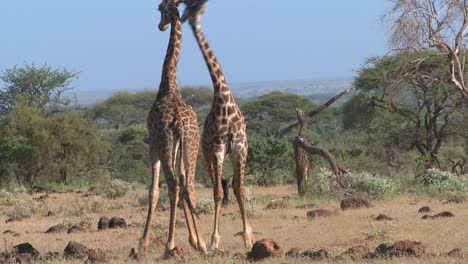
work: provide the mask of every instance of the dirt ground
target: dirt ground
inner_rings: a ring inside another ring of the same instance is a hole
[[[421,242],[437,254],[447,252],[455,248],[461,248],[463,252],[468,252],[468,203],[454,204],[446,204],[439,200],[416,196],[406,196],[384,201],[373,201],[374,207],[369,209],[341,211],[338,200],[324,200],[312,201],[296,197],[296,187],[291,185],[268,188],[253,188],[250,193],[255,199],[256,210],[254,216],[250,217],[252,227],[255,232],[255,240],[266,238],[274,239],[286,251],[294,247],[306,249],[324,249],[336,256],[352,246],[366,245],[373,249],[382,242],[391,243],[401,240],[413,240]],[[139,205],[138,198],[145,195],[145,189],[137,189],[124,197],[110,201],[115,208],[104,213],[68,216],[61,214],[54,216],[37,216],[21,221],[5,223],[6,217],[4,213],[8,208],[1,208],[0,231],[7,247],[28,241],[42,253],[51,252],[62,252],[69,241],[76,241],[90,248],[100,248],[106,252],[110,263],[125,263],[132,262],[127,258],[131,248],[137,247],[143,228],[146,217],[147,207]],[[222,209],[220,247],[232,254],[246,252],[241,237],[233,235],[243,230],[237,205],[233,203]],[[183,213],[179,209],[177,218],[182,221],[177,225],[176,242],[188,252],[184,260],[178,261],[188,263],[241,263],[246,260],[218,256],[210,257],[201,256],[191,250],[187,242],[187,232],[183,220]],[[164,236],[168,223],[168,211],[158,210],[153,230],[151,249],[144,263],[153,263],[160,260],[164,247]],[[408,258],[388,260],[330,260],[326,262],[348,263],[467,263],[467,259],[443,257],[432,257],[417,259]],[[52,193],[45,202],[49,210],[53,212],[76,206],[84,193]],[[89,219],[94,225],[85,232],[73,233],[45,234],[49,227],[63,222],[69,220]],[[117,229],[97,231],[97,223],[100,216],[116,216],[125,218],[129,225],[128,229]],[[322,208],[336,211],[335,215],[308,221],[306,214],[309,209],[297,209],[296,206],[315,202],[315,208]],[[455,213],[455,217],[432,220],[421,220],[422,214],[418,213],[418,209],[426,205],[431,206],[433,214],[443,211]],[[200,215],[205,241],[209,245],[212,230],[213,214]],[[266,206],[273,198],[291,196],[286,209],[266,209]],[[301,263],[305,260],[285,258],[267,260],[265,263]],[[211,189],[197,189],[197,200],[211,199]],[[379,223],[373,219],[382,212],[395,220]],[[60,260],[39,263],[82,263],[84,261]],[[6,230],[16,231],[20,235],[2,234]],[[36,198],[42,194],[33,194]]]

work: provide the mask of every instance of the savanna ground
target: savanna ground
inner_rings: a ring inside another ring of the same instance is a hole
[[[255,235],[254,239],[272,238],[286,251],[294,247],[306,249],[324,249],[336,256],[355,245],[367,245],[372,249],[381,243],[391,243],[401,240],[413,240],[422,242],[435,253],[444,253],[456,248],[461,248],[464,253],[468,250],[468,203],[454,204],[445,204],[442,200],[411,194],[381,201],[373,201],[374,207],[369,209],[341,211],[338,200],[310,200],[296,196],[296,185],[288,185],[268,188],[254,187],[250,190],[250,196],[255,197],[249,204],[250,219]],[[125,263],[132,262],[128,257],[131,248],[137,247],[145,222],[147,210],[145,203],[146,190],[138,187],[123,197],[112,200],[98,196],[83,197],[83,193],[51,193],[44,203],[41,213],[20,221],[5,223],[7,211],[13,209],[6,205],[1,210],[0,229],[6,248],[28,241],[43,254],[50,251],[61,253],[70,240],[84,244],[89,248],[99,248],[105,251],[110,263]],[[242,230],[242,226],[236,203],[232,202],[222,210],[221,227],[221,248],[232,253],[246,253],[241,237],[234,235]],[[244,263],[246,259],[220,256],[200,256],[190,248],[187,242],[187,234],[182,211],[179,210],[176,238],[177,244],[185,249],[186,255],[184,259],[165,261],[183,263]],[[153,263],[161,260],[164,247],[166,230],[168,225],[168,211],[158,210],[152,233],[152,241],[149,253],[143,263]],[[332,259],[325,262],[340,263],[463,263],[467,259],[444,257],[431,257],[429,258],[407,258],[370,260]],[[112,229],[97,231],[97,221],[102,216],[116,216],[125,218],[130,227],[124,229]],[[66,222],[71,223],[88,223],[87,231],[69,234],[65,231],[57,234],[46,234],[45,231],[51,226]],[[315,203],[315,208],[336,210],[336,215],[308,221],[306,214],[309,209],[297,209],[296,206]],[[454,213],[456,217],[433,220],[422,220],[418,209],[426,205],[430,206],[434,214],[446,210]],[[200,216],[205,240],[209,244],[214,216],[209,213]],[[267,205],[272,199],[291,195],[286,209],[266,209]],[[212,202],[211,189],[197,188],[197,201],[208,204]],[[265,260],[265,263],[303,263],[305,259],[283,258]],[[83,260],[71,260],[57,259],[35,263],[83,263]],[[378,222],[373,219],[381,212],[395,219],[392,221]],[[12,230],[20,235],[3,234],[4,230]],[[44,216],[49,210],[56,214],[52,216]],[[34,198],[43,194],[34,194]],[[162,196],[168,195],[163,192]]]

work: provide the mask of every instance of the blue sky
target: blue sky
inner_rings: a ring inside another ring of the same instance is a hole
[[[378,19],[389,6],[386,0],[347,0],[325,1],[301,0],[288,1],[270,0],[211,0],[202,22],[205,33],[221,63],[228,81],[232,83],[276,80],[344,78],[352,77],[355,71],[367,57],[386,54],[387,49],[385,31]],[[169,33],[158,31],[159,13],[156,8],[160,1],[148,0],[86,0],[74,1],[52,0],[1,0],[0,5],[0,71],[29,61],[40,65],[46,63],[52,67],[62,66],[81,73],[74,85],[78,90],[110,89],[115,90],[151,88],[158,86]],[[183,45],[178,74],[180,85],[199,85],[211,83],[206,67],[188,25],[184,25]]]

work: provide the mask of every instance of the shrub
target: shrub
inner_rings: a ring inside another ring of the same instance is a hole
[[[91,213],[102,213],[108,210],[110,206],[108,201],[100,196],[91,196],[83,199],[78,200],[73,206],[62,207],[58,210],[62,215],[71,216],[82,216],[87,215]]]
[[[198,201],[195,207],[196,211],[201,214],[213,214],[215,209],[215,207],[213,199],[205,198],[203,198]]]
[[[29,197],[29,199],[22,199],[15,201],[15,206],[6,212],[6,216],[10,218],[17,219],[23,219],[28,218],[35,215],[41,214],[45,214],[48,210],[46,205],[42,202],[37,202],[33,200]]]
[[[395,183],[389,179],[366,172],[359,172],[357,173],[349,173],[347,176],[350,191],[364,194],[372,198],[383,197],[396,191]],[[337,190],[338,188],[334,175],[327,169],[321,168],[315,179],[315,182],[309,181],[306,185],[306,191],[311,197],[315,197],[323,195],[329,195],[333,193],[333,190]]]
[[[422,178],[425,185],[426,190],[431,194],[435,195],[454,196],[464,196],[468,195],[468,175],[461,175],[459,176],[449,172],[433,168],[434,169],[429,169],[423,173]]]
[[[367,172],[361,172],[357,173],[351,173],[348,175],[348,179],[351,189],[357,192],[365,193],[371,197],[382,197],[392,193],[396,190],[395,185],[392,181],[386,178],[371,174]]]
[[[132,185],[126,182],[121,180],[116,179],[111,181],[105,186],[104,191],[105,196],[112,199],[119,198],[124,196],[132,189]]]

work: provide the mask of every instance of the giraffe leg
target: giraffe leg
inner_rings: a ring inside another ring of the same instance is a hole
[[[159,187],[158,185],[159,181],[160,167],[161,163],[159,158],[155,158],[152,162],[152,183],[151,187],[149,191],[149,205],[146,223],[142,238],[141,237],[139,247],[138,254],[138,258],[142,258],[145,254],[146,255],[149,244],[150,233],[151,225],[153,220],[156,207],[159,197]]]
[[[170,250],[174,249],[175,245],[175,233],[176,225],[175,227],[176,222],[177,206],[179,195],[180,190],[174,175],[172,168],[170,168],[167,174],[165,170],[165,172],[168,189],[169,198],[170,202],[170,209],[169,228],[168,239],[166,245],[166,252],[170,251]]]
[[[232,185],[233,187],[234,193],[237,199],[243,223],[243,235],[244,243],[245,247],[249,249],[252,247],[253,241],[252,229],[248,221],[246,213],[246,194],[244,180],[245,173],[246,151],[237,151],[233,150],[231,157],[232,164],[233,168],[233,181]]]
[[[223,147],[222,150],[219,150],[213,155],[212,166],[214,174],[213,181],[213,193],[215,205],[215,211],[214,228],[211,241],[212,247],[215,249],[219,249],[220,236],[219,232],[220,216],[220,211],[222,203],[223,195],[222,183],[223,173],[224,149]]]

